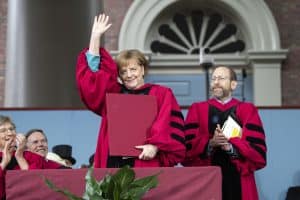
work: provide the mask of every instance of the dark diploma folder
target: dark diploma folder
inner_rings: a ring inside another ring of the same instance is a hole
[[[113,93],[108,93],[106,96],[107,113],[109,150],[109,154],[113,156],[136,157],[141,153],[141,150],[136,149],[135,146],[144,144],[148,133],[157,114],[157,102],[155,96],[145,95],[117,94]]]

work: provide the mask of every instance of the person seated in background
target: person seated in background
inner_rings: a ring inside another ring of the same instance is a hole
[[[71,167],[76,163],[76,159],[72,157],[72,146],[66,144],[62,144],[60,145],[55,145],[52,149],[52,153],[53,153],[59,156],[57,157],[53,156],[49,156],[50,151],[47,156],[48,159],[53,160],[50,158],[57,159],[58,159],[58,161],[67,167]]]
[[[65,166],[61,164],[54,161],[50,160],[47,159],[48,149],[48,140],[43,130],[41,129],[32,129],[28,131],[25,136],[27,140],[26,146],[28,150],[41,156],[42,158],[43,156],[44,164],[44,169],[53,169],[66,168]]]
[[[89,158],[89,167],[92,167],[94,163],[94,155],[96,154],[92,154]]]
[[[16,127],[12,120],[7,116],[0,115],[0,162],[1,160],[0,167],[0,199],[5,199],[5,176],[6,170],[17,170],[22,169],[20,170],[42,169],[44,166],[42,157],[33,153],[29,151],[25,151],[26,140],[24,135],[16,133]]]
[[[62,158],[57,154],[53,152],[48,152],[46,158],[48,160],[50,160],[60,164],[66,167],[71,167],[66,161],[66,160]]]
[[[96,154],[92,154],[89,158],[89,164],[83,164],[79,167],[82,168],[88,168],[93,167],[94,159],[94,155]]]

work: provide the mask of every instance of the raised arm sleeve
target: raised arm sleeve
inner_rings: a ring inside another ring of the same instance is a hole
[[[86,54],[86,58],[88,63],[88,65],[91,70],[91,71],[95,72],[99,70],[100,60],[100,55],[94,55],[89,52],[88,50],[85,54]]]
[[[81,99],[88,108],[97,114],[102,115],[105,109],[105,99],[106,93],[111,92],[117,92],[121,89],[117,81],[117,77],[118,75],[117,71],[117,67],[114,61],[108,52],[104,49],[100,47],[100,55],[101,57],[99,66],[97,71],[92,71],[87,61],[86,55],[87,49],[84,49],[78,56],[76,72],[76,77],[77,87],[79,91]]]

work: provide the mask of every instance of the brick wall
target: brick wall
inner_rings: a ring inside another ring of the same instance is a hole
[[[286,48],[289,49],[288,58],[284,61],[282,71],[282,91],[283,105],[289,105],[291,106],[296,105],[300,105],[300,89],[299,85],[300,75],[300,16],[300,0],[291,0],[287,1],[277,0],[265,0],[271,10],[272,11],[278,25],[280,34],[282,48]]]
[[[126,14],[129,7],[133,0],[103,0],[104,12],[106,14],[110,16],[110,19],[112,23],[112,27],[105,34],[105,47],[111,50],[117,50],[118,48],[118,39],[120,31],[121,26]]]
[[[265,1],[272,11],[280,31],[280,36],[282,43],[282,48],[289,49],[288,59],[283,63],[282,74],[282,95],[283,105],[290,106],[300,105],[300,89],[299,85],[300,75],[300,6],[300,0],[291,0],[287,1],[277,0],[265,0]],[[105,35],[105,39],[104,46],[111,50],[117,50],[118,46],[118,38],[121,25],[128,9],[133,0],[103,0],[104,12],[109,15],[112,23],[113,24],[111,28]],[[3,104],[4,84],[5,64],[6,29],[7,21],[7,0],[0,0],[0,106],[4,105]]]
[[[3,98],[4,93],[5,83],[5,59],[6,51],[5,53],[6,47],[6,40],[7,22],[7,0],[0,0],[0,107],[2,107],[4,102],[4,96]]]

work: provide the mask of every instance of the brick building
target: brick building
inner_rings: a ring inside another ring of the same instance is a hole
[[[114,26],[106,33],[103,43],[105,47],[113,52],[123,48],[140,48],[148,54],[151,60],[150,79],[158,82],[168,79],[170,83],[174,83],[174,79],[184,82],[182,79],[194,80],[201,85],[203,80],[196,80],[195,74],[203,75],[204,71],[197,67],[198,50],[191,47],[178,49],[169,47],[181,45],[170,42],[167,44],[157,39],[161,36],[159,30],[165,30],[164,23],[172,30],[170,19],[178,19],[177,30],[184,26],[185,19],[202,16],[212,19],[219,19],[227,25],[229,30],[238,30],[234,36],[240,43],[236,43],[221,50],[216,48],[218,44],[207,46],[217,63],[235,66],[242,77],[242,69],[246,69],[251,80],[246,87],[246,100],[250,100],[260,106],[298,106],[300,101],[300,89],[296,87],[300,74],[299,66],[300,58],[300,21],[300,0],[289,1],[269,0],[241,1],[234,3],[222,0],[208,1],[202,0],[176,1],[164,0],[158,1],[122,0],[84,1],[72,1],[72,5],[66,1],[50,4],[42,1],[38,3],[31,0],[26,0],[26,6],[18,5],[15,0],[9,0],[9,6],[29,12],[24,20],[30,26],[23,48],[28,52],[32,52],[24,62],[20,61],[12,62],[12,58],[8,58],[7,50],[8,30],[10,34],[10,38],[19,37],[20,33],[12,32],[8,27],[8,0],[0,0],[0,105],[7,107],[76,107],[81,105],[76,92],[73,73],[76,55],[80,49],[88,44],[90,25],[89,21],[96,13],[103,12],[109,15]],[[192,100],[205,98],[205,91],[199,94],[193,90],[190,95]],[[55,62],[48,65],[42,62],[50,63],[47,59],[52,61],[53,57],[42,57],[52,54],[59,60],[70,59],[61,63]],[[43,24],[35,18],[32,12],[44,16],[49,24]],[[181,39],[193,43],[193,36],[178,35]],[[20,82],[15,70],[19,73],[27,71],[32,75],[21,75],[20,79],[28,80]],[[20,66],[24,63],[28,63],[29,67],[11,70],[12,66]],[[197,37],[201,38],[200,28],[193,25]],[[190,100],[181,100],[181,105],[190,105]],[[38,45],[36,41],[43,41],[49,46]],[[69,45],[70,53],[61,57],[66,50]],[[58,28],[52,33],[49,27],[54,28],[57,24]],[[37,61],[37,67],[31,67],[33,61]],[[24,54],[16,50],[14,56]],[[36,26],[29,22],[40,23],[43,25]],[[40,33],[49,36],[41,39]],[[53,24],[47,15],[52,19],[57,16]],[[179,94],[184,86],[179,85]],[[223,44],[229,41],[222,40],[219,45]],[[138,27],[134,24],[139,22],[143,22]],[[169,74],[176,78],[169,80]],[[170,57],[164,56],[164,52],[171,55]],[[216,22],[216,27],[224,24]],[[75,19],[77,23],[68,23]],[[62,70],[65,66],[71,66],[67,69]],[[61,46],[53,46],[56,42]],[[132,31],[135,36],[129,36]],[[54,64],[58,68],[51,68]],[[41,28],[34,30],[35,26]],[[183,53],[186,48],[188,53]],[[66,95],[67,91],[73,91]],[[28,96],[24,100],[23,95]],[[79,12],[80,16],[75,18]],[[17,18],[15,22],[20,22]],[[169,36],[165,33],[165,38]],[[78,42],[75,46],[74,41]]]

